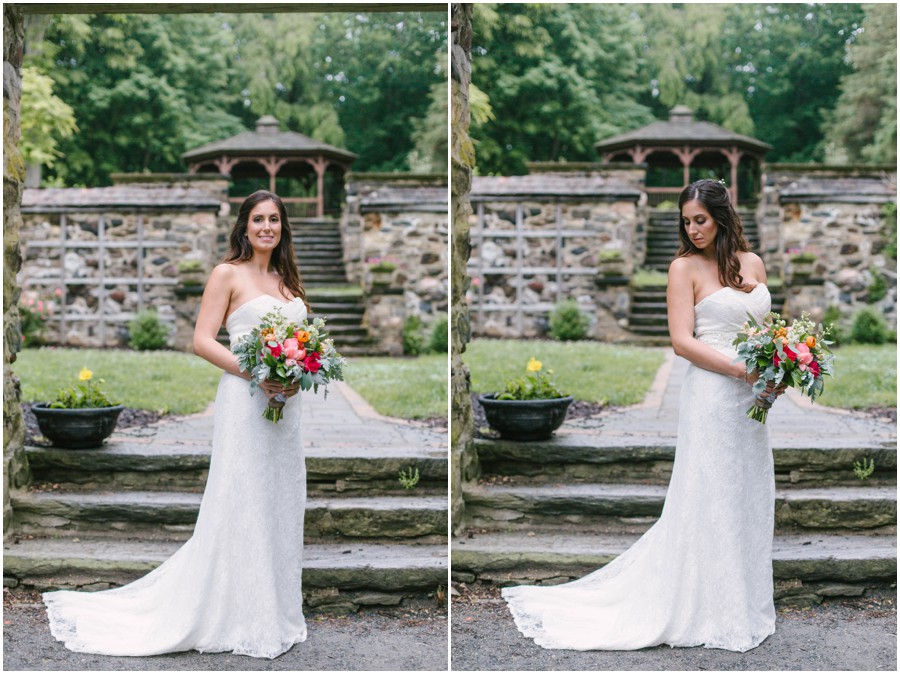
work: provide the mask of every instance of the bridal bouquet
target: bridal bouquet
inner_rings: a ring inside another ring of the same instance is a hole
[[[738,355],[734,362],[744,362],[748,375],[757,369],[760,375],[753,387],[753,392],[757,395],[765,390],[768,382],[773,382],[777,386],[783,383],[800,390],[814,400],[824,391],[823,375],[833,376],[833,355],[828,347],[833,343],[824,339],[828,331],[813,323],[805,312],[788,327],[777,312],[769,312],[761,324],[751,316],[733,343]],[[747,417],[762,423],[766,422],[768,411],[756,404],[747,411]]]
[[[248,334],[238,339],[231,351],[238,357],[240,371],[250,371],[251,395],[265,379],[286,386],[299,383],[301,390],[318,392],[319,386],[323,386],[327,398],[327,384],[333,380],[343,380],[343,371],[346,361],[334,348],[333,340],[327,337],[324,320],[318,317],[309,322],[305,320],[299,324],[289,321],[277,308],[262,317],[261,323]],[[287,399],[281,393],[271,399],[263,414],[264,418],[277,423],[283,416],[283,408]]]

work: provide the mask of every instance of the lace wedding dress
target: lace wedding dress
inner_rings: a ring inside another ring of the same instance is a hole
[[[229,652],[256,657],[274,658],[306,639],[301,590],[303,530],[306,495],[305,467],[300,434],[300,395],[288,399],[282,420],[275,424],[261,417],[268,400],[261,391],[250,397],[248,381],[225,372],[221,378],[216,397],[210,470],[193,536],[166,562],[139,580],[122,587],[95,593],[65,591],[44,593],[52,634],[72,651],[110,655],[144,656],[195,649],[202,652]],[[289,319],[300,321],[307,315],[303,301],[284,302],[264,294],[242,305],[229,316],[226,325],[232,343],[258,324],[262,315],[279,306]]]
[[[556,586],[521,586],[502,590],[520,631],[545,648],[583,650],[631,650],[663,644],[674,646],[701,646],[744,652],[757,646],[775,630],[771,552],[774,526],[774,471],[766,426],[744,416],[754,399],[750,386],[740,380],[690,365],[682,387],[675,457],[672,475],[661,517],[632,547],[603,568],[573,582]],[[750,313],[760,319],[771,309],[768,289],[759,283],[749,294],[726,287],[701,300],[695,308],[695,335],[701,341],[733,357],[731,343]]]

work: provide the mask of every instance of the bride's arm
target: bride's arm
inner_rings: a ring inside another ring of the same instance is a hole
[[[740,363],[733,363],[731,358],[710,346],[699,341],[693,336],[694,322],[694,293],[689,260],[685,258],[676,258],[669,267],[667,291],[667,310],[669,331],[673,348],[676,354],[685,358],[699,367],[740,379],[747,379],[744,365]]]
[[[249,380],[249,373],[240,371],[237,358],[230,350],[215,339],[222,324],[229,304],[234,280],[231,265],[221,264],[214,268],[208,280],[202,298],[193,338],[193,349],[195,354],[227,372]]]

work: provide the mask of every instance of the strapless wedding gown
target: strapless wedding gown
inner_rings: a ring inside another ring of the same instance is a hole
[[[661,517],[632,547],[603,568],[573,582],[555,586],[521,586],[502,590],[520,631],[545,648],[583,650],[631,650],[663,644],[674,646],[702,646],[743,652],[758,646],[775,628],[772,563],[775,494],[773,462],[766,426],[745,416],[754,399],[750,386],[740,380],[691,365],[682,386],[674,467]],[[772,306],[767,288],[760,283],[748,294],[726,287],[701,300],[695,308],[695,335],[701,341],[734,358],[731,343],[750,313],[760,320]]]
[[[229,652],[256,657],[274,658],[307,638],[302,606],[301,581],[306,478],[300,431],[300,394],[287,400],[283,419],[276,424],[261,417],[268,400],[261,391],[251,397],[248,381],[224,372],[217,389],[210,470],[193,535],[172,557],[141,579],[117,589],[91,593],[64,591],[44,593],[52,634],[72,651],[109,655],[144,656],[195,649],[202,652]],[[303,301],[286,302],[264,294],[242,305],[229,316],[226,325],[232,343],[258,324],[262,315],[279,306],[289,319],[300,321],[307,315]]]

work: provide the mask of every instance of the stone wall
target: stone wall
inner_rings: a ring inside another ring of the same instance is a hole
[[[547,334],[549,313],[558,302],[575,298],[592,319],[590,337],[614,342],[628,336],[623,327],[629,310],[628,279],[643,261],[646,249],[645,197],[641,189],[646,171],[641,167],[606,167],[599,165],[540,165],[531,165],[532,174],[524,176],[474,178],[472,190],[473,214],[468,218],[473,247],[468,269],[474,280],[469,296],[474,334],[500,338],[540,337]]]
[[[448,231],[446,175],[386,174],[349,174],[347,185],[347,202],[341,226],[345,265],[349,280],[366,288],[366,325],[383,350],[395,355],[402,353],[402,343],[399,338],[406,316],[418,315],[426,325],[426,334],[435,320],[447,314],[449,298],[447,249]],[[394,269],[379,274],[374,271],[379,263],[391,265]]]
[[[451,4],[452,55],[451,62],[451,128],[452,132],[451,155],[451,214],[453,225],[451,244],[452,267],[451,334],[451,434],[450,441],[451,519],[453,532],[458,534],[465,525],[462,483],[478,477],[478,463],[474,448],[474,423],[470,399],[470,374],[461,357],[470,338],[469,312],[466,302],[466,292],[470,282],[466,268],[470,253],[469,218],[471,211],[469,198],[474,160],[474,146],[468,134],[470,124],[469,87],[471,80],[471,51],[473,4]]]
[[[155,308],[160,318],[174,327],[170,343],[175,348],[189,351],[203,283],[218,260],[217,237],[227,222],[226,180],[220,178],[204,179],[176,175],[158,176],[138,182],[134,176],[118,176],[118,184],[107,188],[26,190],[23,199],[23,248],[24,266],[18,278],[29,300],[42,300],[53,312],[54,342],[74,346],[97,347],[127,344],[127,321],[143,308]],[[65,302],[66,328],[59,330],[61,303]],[[52,244],[63,240],[62,221],[65,217],[65,250]],[[101,221],[103,242],[113,244],[100,250]],[[68,281],[64,288],[60,281],[62,269]],[[136,243],[143,245],[143,255],[139,256]],[[102,286],[97,282],[102,278],[109,280]],[[102,312],[103,322],[93,318]],[[137,284],[139,275],[147,282]]]
[[[874,306],[895,328],[897,319],[897,279],[896,260],[884,254],[888,235],[884,209],[886,203],[896,203],[896,168],[888,166],[854,166],[844,167],[774,164],[767,167],[764,177],[764,190],[758,213],[765,259],[769,275],[784,274],[786,289],[785,313],[794,316],[806,309],[819,321],[829,306],[837,307],[848,318],[863,307]],[[873,289],[880,285],[886,286],[886,293],[879,300]],[[808,263],[795,257],[804,253],[816,257]]]
[[[30,481],[27,459],[24,452],[24,424],[22,412],[20,383],[12,368],[21,343],[18,309],[19,289],[16,283],[16,275],[21,263],[19,244],[20,238],[20,205],[25,176],[24,160],[19,150],[20,124],[21,66],[24,47],[24,21],[21,8],[10,4],[4,4],[4,40],[3,96],[4,138],[3,232],[4,250],[3,293],[4,357],[3,415],[4,482],[3,487],[3,519],[5,536],[11,525],[10,490],[20,488]]]

